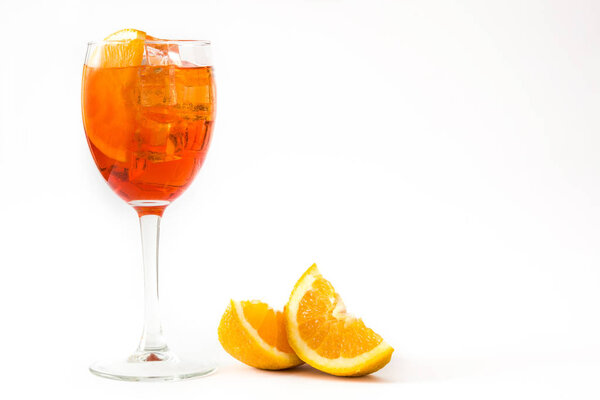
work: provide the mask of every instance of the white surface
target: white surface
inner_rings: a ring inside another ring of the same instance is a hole
[[[3,60],[0,64],[0,101],[1,263],[0,296],[2,352],[0,398],[48,397],[99,399],[201,398],[362,397],[383,394],[397,398],[523,399],[598,398],[600,366],[600,165],[597,160],[600,143],[600,6],[596,1],[304,1],[158,1],[52,2],[2,1],[0,11]],[[222,365],[216,376],[171,384],[137,384],[106,381],[87,373],[87,364],[98,358],[132,352],[141,329],[142,305],[139,235],[135,213],[111,192],[98,173],[86,146],[80,115],[80,78],[86,43],[124,27],[137,27],[159,37],[213,39],[218,89],[218,119],[208,161],[190,189],[166,211],[161,231],[161,290],[166,334],[174,350],[215,353]],[[348,307],[397,349],[390,366],[366,380],[342,380],[307,371],[265,373],[241,366],[218,348],[215,328],[229,298],[261,298],[281,308],[298,276],[314,261],[342,294]]]

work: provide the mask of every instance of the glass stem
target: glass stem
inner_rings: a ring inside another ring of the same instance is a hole
[[[144,327],[142,336],[138,348],[138,352],[144,352],[165,351],[169,349],[163,336],[160,318],[158,288],[158,251],[160,224],[161,216],[150,214],[140,216],[140,223],[142,244],[143,260],[144,284]]]

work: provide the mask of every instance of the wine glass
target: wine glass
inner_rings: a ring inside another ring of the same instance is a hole
[[[143,332],[138,348],[129,358],[97,362],[89,367],[92,373],[105,377],[122,380],[177,380],[211,373],[216,367],[210,362],[180,359],[169,349],[162,332],[158,306],[158,249],[160,220],[166,207],[188,187],[203,163],[210,143],[215,116],[215,88],[210,53],[210,42],[193,40],[162,40],[153,38],[143,42],[143,57],[140,62],[131,61],[134,57],[125,58],[124,64],[102,62],[101,54],[121,56],[132,47],[123,41],[104,41],[88,43],[82,83],[82,112],[87,141],[96,165],[111,189],[135,209],[139,217],[142,241],[145,307]]]

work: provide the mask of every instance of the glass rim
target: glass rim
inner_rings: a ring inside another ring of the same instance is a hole
[[[205,46],[210,46],[212,41],[206,40],[190,40],[184,39],[180,40],[162,39],[154,39],[152,40],[144,40],[144,43],[151,44],[174,44],[186,46],[196,46],[200,47]],[[91,41],[87,42],[87,47],[101,44],[115,44],[124,43],[132,40],[99,40],[97,41]]]

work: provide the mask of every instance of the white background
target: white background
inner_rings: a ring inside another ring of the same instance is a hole
[[[178,398],[340,398],[467,399],[598,398],[600,370],[600,142],[600,4],[596,1],[433,1],[429,0],[367,1],[100,1],[88,2],[3,0],[0,4],[0,194],[1,326],[0,398],[155,399]],[[208,159],[190,189],[168,209],[163,220],[161,244],[161,296],[166,334],[173,349],[216,357],[221,369],[212,377],[176,383],[123,383],[96,378],[86,370],[90,362],[106,356],[125,356],[136,347],[142,323],[142,283],[138,225],[134,211],[109,190],[92,161],[81,124],[80,85],[85,43],[126,27],[142,29],[157,37],[212,39],[218,90],[218,118]],[[351,310],[396,348],[391,364],[365,380],[331,378],[306,367],[280,374],[254,370],[235,361],[219,348],[215,330],[229,298],[258,298],[282,308],[295,281],[314,261],[334,284]]]

